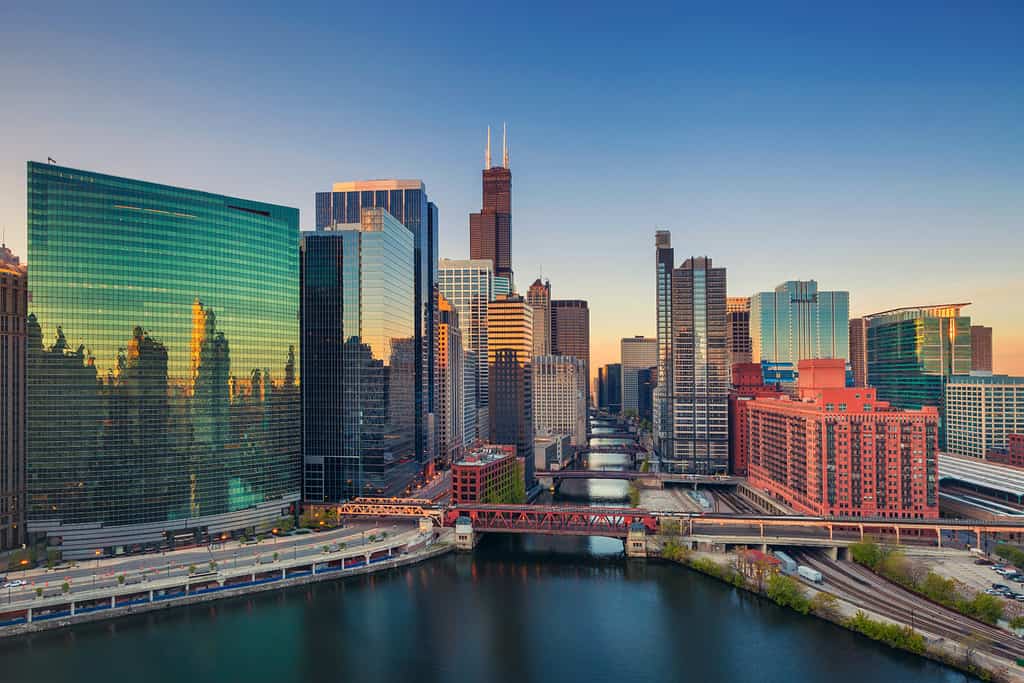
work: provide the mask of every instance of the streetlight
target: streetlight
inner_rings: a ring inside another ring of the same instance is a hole
[[[96,563],[93,576],[93,580],[92,584],[94,589],[95,589],[96,580],[96,576],[98,572],[99,562],[102,550],[98,549],[93,552],[96,558]]]

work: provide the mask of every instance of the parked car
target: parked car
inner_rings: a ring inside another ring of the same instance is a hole
[[[992,589],[999,591],[1009,590],[1009,587],[1003,584],[997,583],[993,583],[992,585]]]
[[[974,565],[994,565],[993,561],[986,558],[979,558],[974,560]]]
[[[1005,568],[1005,565],[1001,564],[995,564],[990,567],[992,570],[997,572]]]
[[[25,580],[17,579],[14,580],[5,582],[3,585],[3,588],[11,589],[12,588],[17,588],[28,584]]]

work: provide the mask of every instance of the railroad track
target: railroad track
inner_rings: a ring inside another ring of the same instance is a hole
[[[971,634],[979,634],[987,643],[979,649],[995,656],[1013,661],[1024,656],[1024,641],[1002,629],[969,618],[930,602],[858,566],[831,560],[806,552],[797,552],[794,557],[799,562],[821,571],[828,584],[826,590],[874,612],[904,623],[913,623],[915,627],[940,637],[957,642]]]
[[[721,491],[713,494],[716,498],[730,507],[735,512],[741,514],[764,514],[764,511],[735,492]]]

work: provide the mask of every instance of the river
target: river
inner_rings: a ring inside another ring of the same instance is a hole
[[[406,569],[86,625],[0,642],[0,680],[10,683],[104,680],[173,683],[204,681],[262,683],[315,683],[319,681],[402,683],[586,681],[590,683],[641,681],[755,681],[759,683],[864,683],[865,679],[906,683],[952,683],[971,679],[936,664],[896,651],[810,617],[802,616],[683,568],[662,562],[624,560],[621,542],[612,539],[490,535],[471,555],[450,555]],[[621,506],[627,497],[627,484],[615,481],[566,481],[554,501]],[[592,454],[590,468],[625,467],[626,455]]]

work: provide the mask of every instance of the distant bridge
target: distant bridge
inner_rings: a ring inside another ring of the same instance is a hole
[[[709,486],[735,486],[742,482],[742,478],[722,475],[706,475],[642,472],[631,470],[559,470],[550,472],[537,471],[536,476],[543,481],[551,481],[551,486],[557,486],[561,481],[573,479],[613,480],[690,484]]]

